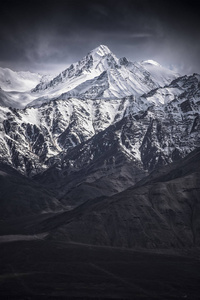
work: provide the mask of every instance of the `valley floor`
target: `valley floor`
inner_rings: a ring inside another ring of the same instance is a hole
[[[1,299],[102,299],[199,299],[200,293],[200,263],[199,259],[177,254],[165,254],[133,250],[120,248],[104,247],[54,241],[42,240],[36,240],[5,242],[0,244],[0,255],[1,259],[0,268],[0,293]]]

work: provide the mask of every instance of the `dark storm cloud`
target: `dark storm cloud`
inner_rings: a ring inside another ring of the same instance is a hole
[[[126,56],[132,60],[154,59],[165,65],[174,65],[182,72],[200,72],[200,63],[199,59],[200,45],[199,31],[200,27],[198,12],[198,1],[153,1],[149,0],[127,1],[114,1],[110,0],[104,1],[64,1],[60,0],[42,1],[32,1],[6,0],[1,3],[0,36],[0,65],[18,69],[45,70],[60,70],[70,63],[82,58],[87,52],[101,44],[105,44],[118,56]]]

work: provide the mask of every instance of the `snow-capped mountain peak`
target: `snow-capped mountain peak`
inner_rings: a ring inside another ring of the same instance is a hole
[[[3,87],[0,91],[1,101],[2,105],[7,106],[11,106],[19,108],[26,106],[39,106],[52,100],[59,99],[68,99],[72,97],[76,97],[80,99],[118,99],[129,96],[138,97],[145,93],[149,92],[153,89],[167,85],[178,76],[173,72],[164,68],[156,62],[151,60],[143,62],[131,62],[125,57],[118,59],[106,45],[101,45],[91,51],[79,61],[71,64],[71,65],[54,78],[39,78],[35,86],[31,91],[26,88],[22,91],[15,93],[5,91]],[[19,74],[23,81],[30,79],[31,74]],[[2,81],[0,76],[0,86]]]
[[[96,76],[100,75],[103,72],[109,70],[107,69],[112,69],[118,67],[119,61],[117,57],[112,53],[108,47],[104,45],[101,45],[89,52],[82,60],[78,62],[78,67],[80,67],[84,71],[89,73],[93,73]]]
[[[52,99],[67,99],[73,97],[84,99],[117,99],[133,95],[137,97],[154,89],[169,83],[177,77],[177,74],[164,68],[156,62],[151,60],[139,63],[134,63],[129,61],[124,57],[119,59],[112,53],[108,47],[104,45],[101,45],[91,51],[81,60],[72,64],[51,81],[38,84],[32,91],[33,94],[38,95],[38,101],[37,99],[30,105],[39,105]]]
[[[106,46],[105,45],[101,45],[92,50],[89,54],[91,54],[93,56],[97,56],[97,55],[101,57],[105,56],[106,55],[111,54],[111,53],[110,49]]]

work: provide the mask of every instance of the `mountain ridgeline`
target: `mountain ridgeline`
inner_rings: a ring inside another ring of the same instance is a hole
[[[48,212],[63,212],[39,226],[40,230],[52,231],[49,237],[66,239],[78,242],[81,236],[81,242],[105,245],[133,247],[179,247],[199,244],[199,224],[196,216],[199,208],[200,195],[198,187],[199,181],[199,168],[185,175],[183,167],[190,153],[194,153],[192,165],[199,162],[200,132],[200,75],[196,74],[181,76],[151,60],[140,62],[132,62],[124,57],[119,59],[105,46],[101,45],[87,54],[81,61],[72,64],[57,76],[53,77],[13,72],[6,69],[0,69],[0,144],[1,214],[3,219],[15,216]],[[184,225],[188,228],[184,236],[183,229]],[[156,172],[159,176],[151,181]],[[33,195],[27,200],[27,193]],[[9,192],[9,185],[14,188]],[[92,225],[93,231],[88,234]],[[152,234],[147,230],[154,230]]]

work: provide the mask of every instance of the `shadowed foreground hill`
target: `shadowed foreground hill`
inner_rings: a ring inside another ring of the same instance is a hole
[[[58,200],[48,191],[43,186],[24,176],[11,167],[5,164],[0,163],[0,168],[0,219],[7,219],[24,216],[32,214],[32,215],[44,212],[48,212],[52,211],[61,210],[62,206]]]
[[[95,200],[86,202],[73,211],[60,214],[43,222],[42,227],[43,231],[51,231],[49,238],[58,239],[97,245],[104,245],[136,248],[134,247],[153,248],[173,248],[192,247],[200,245],[200,149],[191,152],[187,157],[176,163],[154,172],[144,179],[134,187],[130,188],[123,192],[108,198],[98,198]]]

